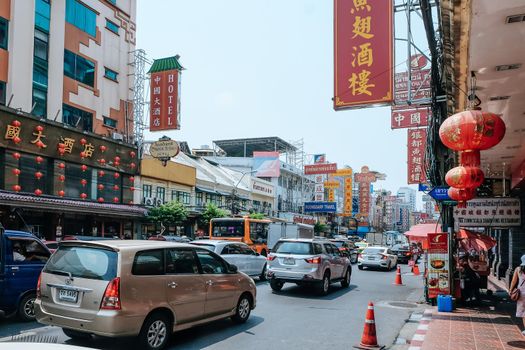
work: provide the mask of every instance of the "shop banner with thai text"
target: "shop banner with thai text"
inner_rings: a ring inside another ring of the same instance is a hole
[[[334,110],[375,105],[391,104],[393,97],[393,2],[385,0],[334,0]]]
[[[461,227],[517,227],[521,226],[521,211],[520,200],[517,198],[478,198],[467,201],[466,208],[455,208],[453,213],[455,222]]]
[[[408,156],[407,165],[407,184],[413,184],[426,183],[425,159],[425,155],[427,134],[427,130],[423,128],[417,129],[408,129],[407,158]]]
[[[450,272],[448,234],[446,233],[427,233],[428,243],[428,259],[427,263],[428,275],[427,279],[428,287],[428,294],[429,298],[435,298],[441,294],[450,294],[449,275]]]
[[[304,168],[304,174],[307,175],[324,174],[328,174],[335,173],[337,170],[337,164],[335,163],[326,163],[324,164],[305,165]]]
[[[176,130],[180,129],[180,121],[179,84],[179,80],[180,70],[168,70],[164,71],[151,73],[150,98],[150,131],[172,130]]]

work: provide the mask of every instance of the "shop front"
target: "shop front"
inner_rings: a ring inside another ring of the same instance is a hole
[[[252,177],[251,182],[251,194],[252,206],[253,210],[257,213],[261,213],[267,216],[272,216],[274,210],[275,196],[275,190],[274,185],[266,181],[257,179]]]

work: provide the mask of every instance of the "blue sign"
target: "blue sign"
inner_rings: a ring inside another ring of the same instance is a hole
[[[444,186],[439,186],[441,187],[436,187],[431,190],[428,194],[433,198],[438,201],[451,200],[451,199],[448,195],[448,188],[450,187]]]
[[[427,192],[431,189],[429,185],[427,184],[419,184],[418,186],[418,190],[423,192]]]
[[[304,205],[304,212],[307,213],[332,213],[336,212],[336,202],[305,202]]]

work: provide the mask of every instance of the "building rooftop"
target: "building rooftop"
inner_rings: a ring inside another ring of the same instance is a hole
[[[182,70],[184,69],[178,60],[181,56],[177,55],[176,56],[168,57],[167,58],[155,59],[153,63],[148,72],[148,73],[152,73],[176,69],[177,70]]]
[[[230,157],[252,157],[254,151],[264,151],[269,152],[276,151],[280,153],[295,152],[298,148],[278,137],[263,137],[261,138],[249,138],[239,139],[221,140],[213,141],[214,144],[225,152]]]

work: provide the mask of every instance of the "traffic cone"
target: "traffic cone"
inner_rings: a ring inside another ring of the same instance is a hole
[[[377,342],[375,323],[374,309],[373,302],[369,302],[365,320],[364,328],[362,336],[361,341],[359,345],[355,345],[354,348],[361,349],[383,349],[385,346],[379,346]]]
[[[412,272],[414,273],[412,274],[416,276],[420,275],[420,271],[418,265],[419,264],[415,264],[413,267]]]
[[[399,264],[397,267],[396,276],[395,280],[394,285],[403,285],[401,275],[401,270]]]

